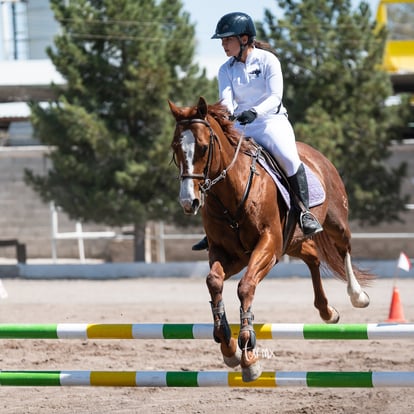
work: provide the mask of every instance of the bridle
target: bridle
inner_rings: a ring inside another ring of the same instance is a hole
[[[209,122],[203,119],[193,118],[195,119],[188,119],[182,120],[177,122],[177,125],[190,125],[198,123],[206,126],[209,130],[209,143],[207,161],[203,171],[203,173],[195,174],[181,174],[180,177],[181,180],[186,179],[192,179],[201,180],[205,182],[199,185],[199,186],[202,193],[206,193],[208,191],[217,183],[222,180],[227,176],[227,172],[232,168],[236,160],[240,150],[241,144],[245,135],[241,133],[239,140],[235,153],[232,160],[228,166],[222,170],[220,174],[216,178],[212,179],[209,176],[212,162],[214,145],[215,141],[219,142],[218,138],[214,131]]]
[[[177,122],[177,125],[190,125],[200,123],[206,126],[209,130],[209,140],[208,155],[206,165],[203,170],[203,173],[190,174],[186,173],[181,174],[180,177],[181,180],[185,179],[189,179],[204,180],[208,177],[212,161],[213,148],[214,144],[214,140],[217,139],[216,135],[213,130],[211,126],[207,121],[203,119],[199,119],[195,118],[196,119],[188,119],[182,120]]]
[[[206,194],[214,185],[220,181],[225,179],[229,170],[233,167],[240,151],[241,145],[245,137],[244,133],[241,133],[234,155],[229,165],[221,171],[219,175],[213,179],[209,178],[213,156],[213,149],[215,141],[220,143],[219,139],[208,121],[196,118],[178,121],[176,125],[190,125],[200,123],[206,126],[209,130],[210,135],[207,161],[202,174],[181,174],[180,179],[193,179],[205,182],[199,184],[202,199],[201,204],[203,205]],[[220,198],[212,192],[210,194],[212,197],[223,210],[223,215],[231,228],[237,232],[241,244],[243,245],[239,233],[239,223],[242,216],[243,207],[248,197],[254,176],[258,174],[256,170],[256,165],[261,153],[261,147],[257,146],[255,154],[246,154],[250,156],[252,160],[250,168],[250,172],[243,195],[239,202],[234,214],[231,214],[230,210],[226,208]]]

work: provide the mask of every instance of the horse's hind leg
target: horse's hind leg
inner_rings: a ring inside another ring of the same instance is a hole
[[[224,361],[228,367],[235,367],[240,364],[241,358],[241,351],[238,346],[236,341],[231,334],[231,330],[226,317],[224,306],[222,299],[222,294],[225,276],[224,270],[219,262],[214,262],[207,277],[206,281],[211,297],[211,305],[214,323],[214,329],[213,333],[214,339],[220,346]]]
[[[345,274],[342,271],[337,275],[347,282],[347,291],[353,306],[359,308],[363,308],[368,306],[370,302],[368,294],[362,290],[357,277],[352,266],[350,253],[351,249],[351,234],[347,219],[348,214],[347,207],[346,195],[343,195],[343,202],[328,211],[326,219],[324,223],[325,233],[328,237],[329,241],[329,248],[325,247],[325,259],[327,263],[334,262],[339,262],[344,266]]]
[[[328,233],[331,240],[330,246],[334,250],[326,255],[326,259],[329,263],[329,259],[334,260],[332,257],[338,255],[338,260],[343,262],[345,273],[345,277],[347,284],[347,292],[354,307],[360,308],[364,308],[368,306],[370,302],[368,294],[364,291],[362,289],[356,276],[352,265],[350,252],[351,248],[350,243],[351,233],[348,225],[343,225],[340,220],[329,220],[331,216],[328,216],[327,222],[327,235]],[[328,222],[330,227],[331,229],[328,228]]]
[[[298,255],[307,265],[311,273],[314,295],[314,306],[319,312],[321,319],[327,323],[333,324],[339,321],[340,316],[337,310],[333,307],[329,305],[327,297],[323,287],[320,271],[320,262],[314,242],[311,240],[306,240],[300,247],[300,252]]]
[[[364,291],[362,289],[354,273],[349,252],[347,252],[345,256],[345,269],[347,280],[347,291],[353,306],[359,308],[364,308],[369,305],[370,301],[368,294]]]
[[[323,287],[321,278],[319,265],[307,264],[311,272],[312,281],[314,293],[314,306],[318,309],[320,316],[326,323],[333,324],[339,322],[340,316],[337,310],[329,304]]]

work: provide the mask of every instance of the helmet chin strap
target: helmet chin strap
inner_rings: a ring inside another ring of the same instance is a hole
[[[242,43],[241,36],[237,36],[237,38],[239,41],[240,46],[240,50],[237,56],[234,56],[234,60],[232,61],[231,66],[237,61],[240,62],[244,51],[248,45],[248,43],[244,44]]]

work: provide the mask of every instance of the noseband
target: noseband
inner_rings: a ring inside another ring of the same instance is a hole
[[[209,178],[210,169],[212,161],[213,154],[214,140],[218,140],[217,136],[214,132],[209,122],[203,119],[196,119],[188,119],[182,120],[177,122],[177,125],[189,125],[193,124],[200,123],[206,126],[209,130],[210,137],[208,151],[208,156],[205,168],[204,169],[203,174],[181,174],[181,180],[189,178],[190,179],[204,180],[204,184],[200,184],[200,190],[204,193],[210,190],[213,185],[222,180],[226,177],[228,170],[232,168],[237,158],[244,136],[244,134],[241,134],[234,156],[231,162],[227,168],[224,168],[222,172],[215,178],[213,180]]]

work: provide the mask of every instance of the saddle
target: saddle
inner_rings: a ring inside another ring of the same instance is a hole
[[[251,138],[247,139],[252,146],[250,156],[256,157],[259,164],[264,168],[274,181],[284,200],[288,209],[292,207],[289,184],[286,175],[272,155],[268,151],[258,144]],[[309,197],[309,207],[313,207],[321,204],[325,201],[326,195],[320,181],[310,168],[304,163],[304,165],[308,183]]]

